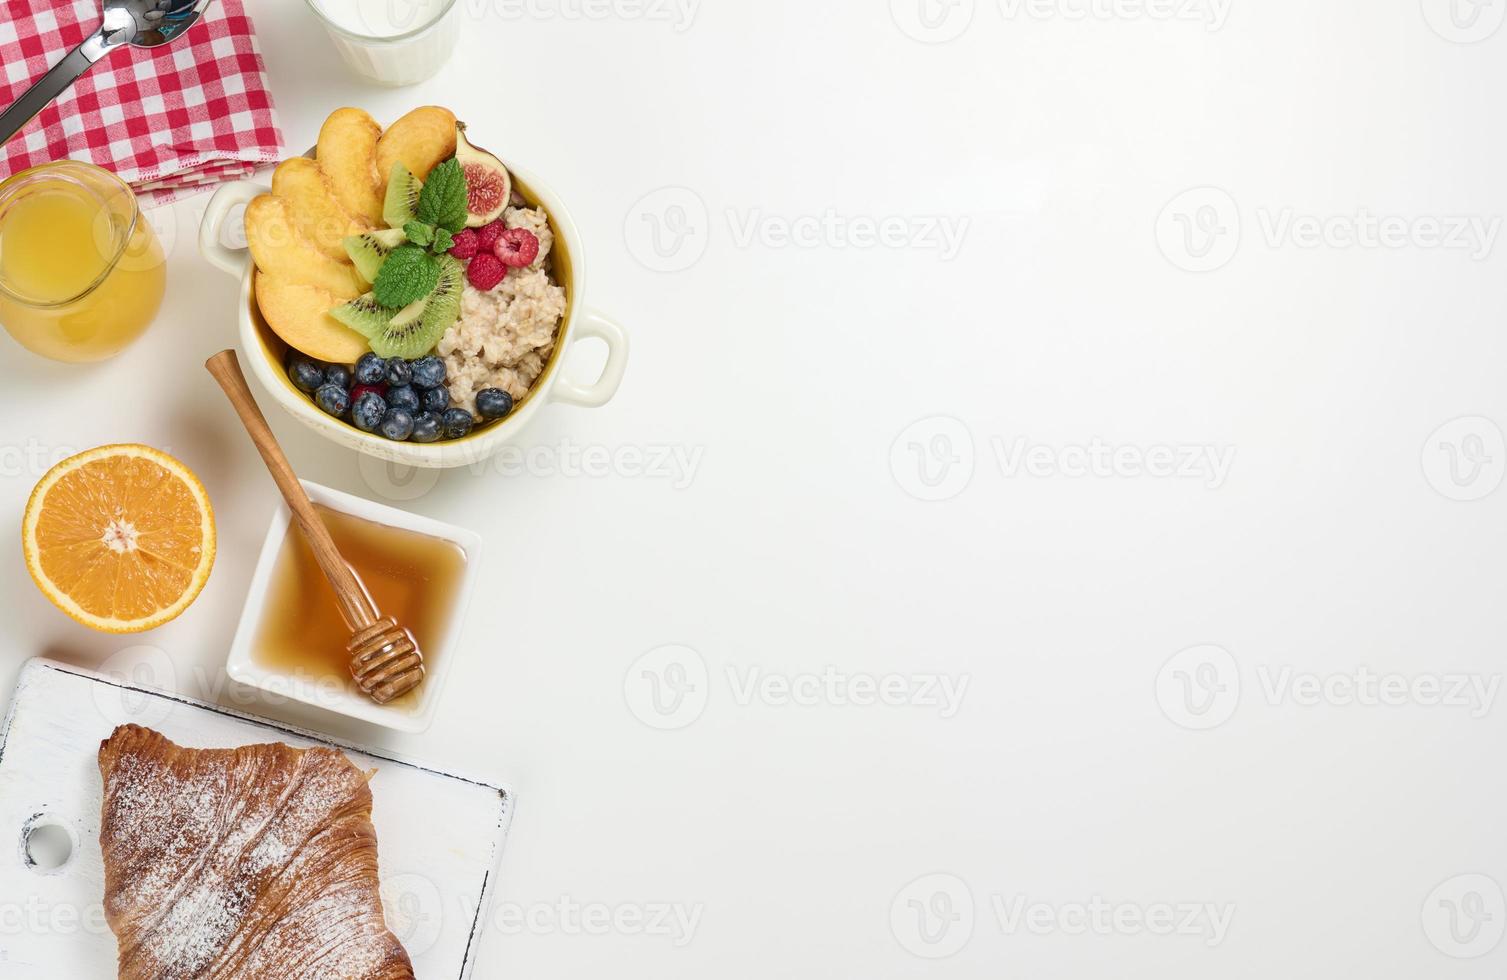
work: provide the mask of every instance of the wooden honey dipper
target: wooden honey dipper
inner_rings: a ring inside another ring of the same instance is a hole
[[[347,643],[351,672],[361,690],[379,704],[385,704],[417,687],[425,678],[424,658],[410,632],[391,617],[381,616],[364,586],[345,560],[282,451],[248,387],[234,350],[224,350],[208,359],[206,367],[225,392],[261,456],[333,590],[344,620],[353,633]]]

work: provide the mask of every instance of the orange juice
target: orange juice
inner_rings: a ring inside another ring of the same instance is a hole
[[[63,161],[26,171],[0,184],[0,323],[18,342],[38,354],[61,361],[78,362],[101,360],[117,353],[146,330],[158,310],[165,290],[165,260],[160,244],[127,185],[109,172],[77,161]]]

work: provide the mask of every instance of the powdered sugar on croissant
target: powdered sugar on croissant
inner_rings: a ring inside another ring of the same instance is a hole
[[[119,976],[133,980],[411,980],[414,975],[407,953],[385,925],[378,887],[376,835],[370,820],[372,801],[367,776],[338,751],[320,748],[298,750],[282,744],[253,745],[231,750],[183,749],[152,730],[126,724],[100,745],[99,764],[105,788],[100,834],[105,866],[105,913],[119,944]]]

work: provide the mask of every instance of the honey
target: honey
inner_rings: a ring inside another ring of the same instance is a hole
[[[432,671],[434,652],[441,650],[453,622],[456,602],[467,559],[463,549],[451,541],[377,523],[315,504],[337,547],[367,589],[378,610],[409,629]],[[350,672],[346,646],[351,634],[340,613],[334,594],[297,524],[290,524],[272,571],[266,605],[251,648],[253,661],[263,669],[362,695]],[[390,703],[389,707],[410,708],[422,697],[423,685]]]

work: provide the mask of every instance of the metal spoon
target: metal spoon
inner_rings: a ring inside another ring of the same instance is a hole
[[[103,23],[94,33],[61,60],[0,116],[0,144],[7,142],[43,109],[67,89],[96,62],[118,48],[127,45],[142,48],[154,48],[171,43],[187,31],[200,17],[213,0],[103,0]]]

